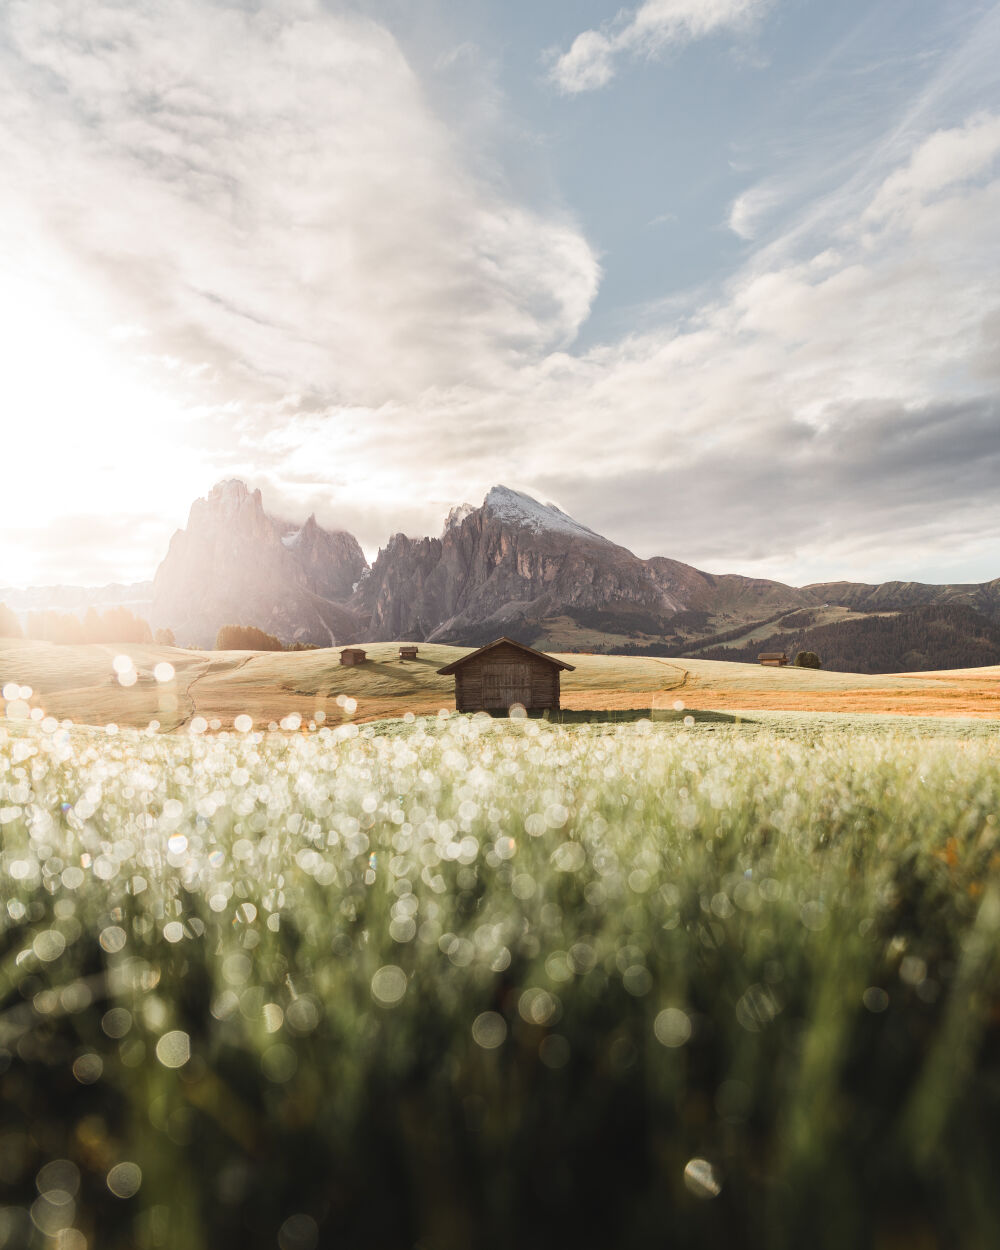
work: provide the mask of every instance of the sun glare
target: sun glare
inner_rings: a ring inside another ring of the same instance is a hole
[[[101,320],[102,306],[96,302],[94,321],[88,324],[72,274],[47,265],[42,278],[22,272],[7,280],[0,294],[0,339],[5,345],[5,398],[3,491],[0,495],[0,583],[13,584],[52,580],[29,538],[32,531],[45,531],[56,518],[71,518],[83,528],[115,513],[141,515],[170,507],[180,480],[196,490],[200,482],[177,438],[190,417],[179,403],[155,384],[137,349],[139,334]]]

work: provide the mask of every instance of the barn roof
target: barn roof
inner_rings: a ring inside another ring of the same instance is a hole
[[[503,635],[502,637],[436,671],[442,675],[450,675],[457,669],[471,661],[502,645],[510,646],[534,658],[544,661],[561,670],[574,671],[574,666],[545,653],[515,641]]]

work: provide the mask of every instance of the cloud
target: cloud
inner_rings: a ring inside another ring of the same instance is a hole
[[[389,32],[374,22],[328,10],[316,0],[266,0],[251,7],[204,0],[95,0],[87,4],[10,0],[0,21],[4,55],[0,104],[10,120],[0,145],[8,191],[42,213],[34,229],[106,294],[118,321],[147,328],[146,355],[151,361],[181,358],[219,380],[218,393],[253,400],[295,389],[350,404],[471,380],[485,384],[502,370],[572,342],[595,294],[600,271],[592,249],[566,213],[531,210],[473,172],[450,132],[430,108],[421,85]]]
[[[33,577],[35,584],[65,584],[97,587],[114,582],[140,581],[149,574],[148,553],[152,546],[165,552],[172,528],[162,515],[136,511],[108,512],[100,514],[84,512],[47,518],[41,515],[20,516],[17,526],[0,526],[0,567],[3,571],[3,586],[24,585]],[[67,575],[67,548],[74,552],[70,576]]]
[[[565,93],[574,94],[603,87],[615,74],[617,59],[623,55],[654,57],[670,46],[703,38],[726,29],[745,29],[770,6],[771,0],[646,0],[637,10],[623,11],[613,23],[601,30],[587,30],[578,35],[567,52],[559,56],[552,68],[550,77]]]
[[[776,187],[770,184],[760,184],[740,194],[732,203],[728,220],[729,228],[742,239],[749,241],[757,235],[762,220],[780,201],[780,194]]]
[[[646,554],[679,555],[714,572],[749,572],[799,584],[814,580],[916,578],[919,566],[931,577],[964,580],[961,557],[989,560],[1000,529],[1000,508],[993,485],[1000,470],[1000,403],[994,396],[957,403],[938,402],[910,411],[888,401],[848,404],[823,429],[795,426],[782,419],[756,427],[752,435],[716,451],[709,464],[688,459],[630,472],[610,499],[602,481],[552,475],[541,483],[592,524],[596,519],[609,531],[631,529],[632,541]],[[961,536],[964,549],[956,560],[956,537]]]
[[[865,221],[876,224],[885,223],[889,218],[910,215],[928,202],[931,197],[959,186],[989,171],[1000,153],[1000,116],[982,115],[970,119],[962,126],[936,132],[921,142],[907,162],[887,178],[865,212]]]
[[[396,529],[436,534],[449,507],[503,481],[518,481],[643,555],[665,554],[710,568],[805,580],[1000,573],[996,438],[1000,390],[1000,115],[969,111],[963,124],[907,129],[859,150],[850,176],[801,207],[800,219],[756,245],[765,216],[790,198],[795,168],[750,187],[730,209],[730,225],[751,244],[729,278],[623,337],[575,349],[601,275],[593,247],[565,212],[528,206],[477,161],[435,111],[393,37],[380,25],[304,0],[265,0],[247,8],[205,0],[148,0],[34,3],[13,0],[0,10],[0,109],[11,121],[0,134],[0,251],[9,277],[0,293],[0,338],[5,343],[4,402],[20,418],[5,429],[5,506],[19,524],[1,536],[0,581],[147,576],[164,551],[166,531],[217,478],[239,474],[262,486],[275,510],[353,529],[370,553]],[[599,36],[612,48],[605,65],[731,24],[737,5],[645,5]],[[109,529],[84,523],[108,513]]]
[[[752,253],[718,298],[698,305],[686,319],[573,355],[558,351],[518,371],[501,392],[458,388],[378,413],[377,495],[412,499],[412,453],[404,433],[415,421],[435,449],[420,462],[425,532],[436,532],[447,501],[479,497],[494,480],[518,480],[642,555],[666,554],[718,571],[740,571],[797,580],[951,577],[966,580],[999,575],[1000,511],[994,488],[1000,457],[996,364],[1000,351],[1000,182],[983,171],[940,196],[920,194],[873,235],[868,212],[931,145],[947,168],[958,167],[968,128],[959,127],[917,139],[909,152],[846,202],[837,190],[837,215],[806,244],[797,230]],[[285,434],[281,457],[320,480],[336,466]],[[359,423],[346,457],[359,465],[375,463],[375,437]]]

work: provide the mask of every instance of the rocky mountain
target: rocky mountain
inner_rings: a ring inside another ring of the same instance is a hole
[[[380,552],[354,603],[369,616],[371,639],[412,638],[473,643],[502,633],[522,637],[544,619],[573,610],[602,609],[612,604],[618,616],[666,619],[684,604],[651,578],[643,561],[549,505],[545,505],[500,485],[491,490],[480,508],[454,510],[441,538],[412,539],[397,533]]]
[[[966,607],[1000,624],[1000,581],[977,585],[936,586],[896,582],[875,585],[828,583],[799,587],[732,574],[715,575],[663,556],[643,560],[550,505],[497,485],[478,508],[467,504],[451,510],[440,538],[409,538],[399,533],[382,549],[351,603],[369,622],[367,638],[384,640],[404,637],[475,645],[502,634],[550,649],[682,651],[752,633],[748,653],[759,639],[784,628],[782,620],[795,611],[813,611],[817,623],[834,624],[846,613],[875,614],[899,613],[920,606]]]
[[[749,619],[763,608],[791,608],[802,601],[794,588],[739,577],[716,577],[669,559],[644,560],[578,522],[556,507],[500,485],[490,491],[479,509],[466,505],[451,512],[441,538],[412,539],[397,533],[380,553],[353,604],[370,619],[370,639],[412,638],[475,644],[503,633],[524,641],[543,641],[552,645],[587,645],[595,633],[623,638],[673,636],[678,615],[694,628],[741,596],[739,619]]]
[[[192,505],[186,528],[175,533],[153,580],[151,616],[153,626],[169,626],[181,644],[211,647],[222,624],[249,624],[277,635],[283,642],[304,641],[328,646],[364,637],[366,621],[345,605],[368,566],[357,540],[347,532],[328,532],[319,526],[313,516],[299,527],[265,513],[260,490],[250,491],[242,481],[229,479]]]
[[[230,479],[193,504],[186,528],[176,532],[152,584],[91,590],[56,588],[0,593],[17,612],[45,607],[71,611],[123,603],[158,626],[169,626],[181,644],[212,646],[221,624],[253,625],[283,640],[330,645],[351,641],[404,639],[479,644],[503,634],[549,649],[709,655],[719,646],[752,655],[765,638],[797,638],[805,629],[834,631],[814,639],[849,656],[856,638],[884,660],[891,654],[922,654],[923,638],[944,639],[937,617],[855,630],[854,619],[883,619],[930,606],[950,610],[947,655],[960,654],[959,636],[972,619],[963,610],[1000,626],[1000,580],[982,584],[942,586],[897,582],[874,585],[839,582],[798,587],[731,574],[711,574],[665,556],[644,560],[558,509],[505,486],[495,486],[480,505],[464,504],[450,511],[440,537],[393,536],[370,568],[352,534],[322,529],[313,515],[302,525],[265,513],[260,492]],[[927,667],[943,663],[927,652]]]

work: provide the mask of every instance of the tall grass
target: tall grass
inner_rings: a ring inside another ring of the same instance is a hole
[[[1000,1204],[993,1166],[1000,1146],[1000,737],[968,741],[845,734],[807,739],[721,727],[704,734],[666,726],[570,727],[450,716],[383,736],[351,726],[308,734],[158,737],[132,733],[0,732],[0,1204],[0,1247],[78,1250],[359,1247],[708,1246],[951,1247],[1000,1245]]]

